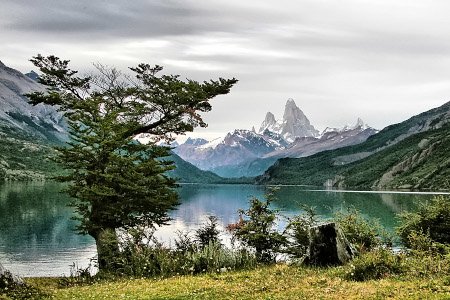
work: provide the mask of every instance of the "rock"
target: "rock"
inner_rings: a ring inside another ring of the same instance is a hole
[[[306,256],[302,263],[307,265],[322,266],[329,266],[342,265],[353,259],[356,254],[356,250],[354,248],[345,237],[341,229],[334,223],[327,223],[312,227],[311,226],[309,233],[309,239],[310,241]]]
[[[24,285],[24,281],[19,276],[13,275],[10,271],[5,268],[0,264],[0,289],[13,285]]]

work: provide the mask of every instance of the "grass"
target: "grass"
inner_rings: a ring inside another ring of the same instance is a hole
[[[343,280],[344,268],[319,269],[282,265],[261,267],[250,271],[240,271],[218,274],[207,274],[195,276],[177,276],[169,278],[145,279],[125,279],[113,281],[103,281],[90,285],[64,288],[57,286],[58,279],[52,278],[36,278],[28,279],[29,283],[38,286],[50,295],[51,299],[196,299],[384,299],[388,298],[401,299],[450,299],[450,282],[449,277],[439,277],[427,276],[426,278],[390,277],[384,279],[361,282]]]

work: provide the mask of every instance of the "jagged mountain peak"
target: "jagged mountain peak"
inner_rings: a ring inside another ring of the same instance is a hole
[[[379,132],[378,131],[367,124],[360,118],[358,116],[356,123],[353,125],[344,125],[346,126],[340,128],[330,127],[325,128],[322,132],[320,136],[322,137],[327,134],[330,133],[340,133],[350,131],[356,131],[361,132],[365,130],[370,129],[375,132]]]
[[[357,118],[356,127],[364,126],[365,124],[363,120],[359,117]]]
[[[26,76],[34,81],[39,82],[39,78],[40,78],[39,74],[32,70],[31,71],[25,74],[25,76]]]
[[[187,145],[200,146],[208,143],[209,142],[205,139],[201,138],[195,138],[187,137],[189,138],[183,143]]]
[[[267,112],[265,118],[260,127],[259,132],[260,133],[264,132],[267,129],[271,128],[275,126],[277,122],[273,113],[269,112]]]
[[[286,103],[282,121],[276,121],[275,116],[270,112],[267,113],[265,119],[261,125],[259,133],[261,133],[267,130],[277,133],[283,136],[287,141],[292,142],[297,137],[307,137],[312,136],[314,137],[319,136],[319,133],[310,122],[301,109],[296,105],[295,101],[291,98],[289,98]]]

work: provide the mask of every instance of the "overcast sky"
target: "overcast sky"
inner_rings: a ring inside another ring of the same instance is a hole
[[[250,129],[254,125],[258,128],[268,110],[281,119],[286,99],[293,98],[315,127],[321,130],[328,126],[338,127],[356,122],[358,116],[368,124],[379,129],[431,108],[439,106],[450,100],[450,0],[328,0],[279,0],[275,1],[249,0],[209,0],[205,1],[147,0],[1,0],[0,21],[0,60],[7,65],[25,72],[34,68],[28,60],[39,52],[44,55],[53,54],[72,61],[73,69],[89,70],[95,61],[125,69],[143,62],[163,65],[168,72],[198,80],[236,77],[239,81],[230,94],[213,99],[213,111],[204,117],[209,124],[207,129],[197,130],[196,134],[210,138],[221,135],[236,128]]]

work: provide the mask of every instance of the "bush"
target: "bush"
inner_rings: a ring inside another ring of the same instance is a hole
[[[345,213],[341,212],[337,212],[334,217],[335,222],[339,225],[348,241],[356,247],[359,252],[369,251],[384,244],[390,245],[392,243],[391,238],[384,228],[375,220],[367,220],[362,216],[360,212],[355,209],[350,209]]]
[[[70,287],[74,286],[87,285],[95,283],[97,278],[94,276],[92,276],[92,267],[91,263],[85,268],[79,268],[74,262],[71,266],[70,272],[70,276],[68,277],[63,277],[59,280],[58,281],[58,285],[61,287]]]
[[[444,255],[450,253],[450,246],[433,241],[429,235],[421,232],[412,231],[408,236],[408,244],[410,248],[412,254],[417,256],[432,255]]]
[[[411,235],[414,233],[420,233],[429,237],[431,241],[443,244],[450,244],[450,197],[436,196],[429,202],[419,204],[419,209],[415,212],[406,212],[399,215],[402,224],[396,229],[404,245],[411,248]]]
[[[199,247],[203,249],[207,246],[212,243],[216,244],[220,244],[219,235],[218,225],[218,221],[217,217],[213,216],[209,216],[207,222],[201,227],[196,230],[195,234],[196,240],[199,245]]]
[[[284,252],[285,252],[295,258],[299,258],[303,257],[306,253],[309,245],[309,231],[310,227],[317,224],[317,216],[313,207],[303,207],[304,213],[293,217],[288,219],[288,223],[285,230],[285,234],[288,240],[288,243]]]
[[[347,280],[362,281],[378,279],[393,275],[399,275],[405,273],[406,269],[404,262],[405,258],[403,254],[394,254],[391,250],[383,248],[378,248],[378,249],[365,253],[353,260],[349,266],[345,275]]]
[[[16,281],[13,274],[7,270],[3,270],[2,274],[0,276],[0,299],[15,299],[19,300],[26,299],[41,299],[47,297],[48,295],[39,289],[24,282]],[[0,264],[0,269],[2,268]]]
[[[119,255],[110,258],[115,269],[103,271],[96,276],[98,278],[109,278],[119,276],[147,278],[204,273],[207,272],[221,272],[240,269],[253,268],[256,264],[256,259],[254,255],[244,250],[228,249],[224,247],[219,243],[212,240],[206,245],[200,246],[195,240],[190,237],[188,233],[178,232],[178,239],[175,240],[175,249],[167,247],[160,243],[151,235],[153,233],[140,229],[134,229],[125,236],[121,241]],[[207,228],[212,229],[215,225],[211,227],[209,223]]]
[[[228,225],[227,228],[232,234],[234,238],[243,243],[244,246],[248,247],[254,251],[258,262],[267,263],[275,262],[276,255],[282,247],[286,245],[287,241],[286,237],[280,233],[275,228],[278,212],[269,207],[274,198],[272,191],[271,193],[266,194],[266,200],[262,201],[256,198],[250,198],[250,206],[248,210],[239,210],[242,219],[237,223]]]

